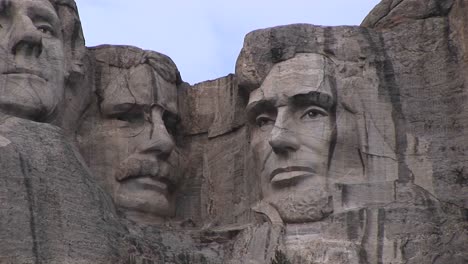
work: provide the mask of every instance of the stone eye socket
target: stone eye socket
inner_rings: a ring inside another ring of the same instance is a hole
[[[323,109],[319,107],[317,107],[313,106],[315,107],[310,107],[304,111],[304,112],[301,117],[301,119],[305,120],[309,120],[314,119],[321,117],[328,116],[328,113]]]
[[[114,117],[114,119],[125,122],[132,123],[141,123],[144,118],[144,113],[139,111],[127,111],[129,112],[124,112],[116,114]]]
[[[55,34],[55,33],[52,27],[48,25],[44,24],[40,24],[42,25],[38,25],[37,28],[40,32],[46,35],[50,36],[54,36]]]
[[[273,125],[275,121],[270,117],[266,115],[261,115],[256,118],[255,123],[258,128],[264,128],[270,125]]]
[[[163,121],[166,128],[169,133],[174,136],[175,134],[176,136],[177,129],[178,123],[179,125],[180,120],[179,116],[168,111],[164,111],[163,117]]]

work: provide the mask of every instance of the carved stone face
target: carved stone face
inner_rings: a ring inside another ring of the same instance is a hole
[[[172,173],[174,164],[172,152],[174,147],[173,131],[177,122],[177,94],[176,85],[166,81],[148,65],[143,64],[127,70],[119,71],[119,76],[112,76],[112,81],[100,91],[101,98],[100,107],[100,115],[93,120],[88,120],[88,125],[82,128],[87,135],[85,140],[81,140],[80,145],[90,167],[100,180],[104,180],[107,188],[112,192],[115,203],[126,211],[153,216],[172,216],[174,212],[174,203],[173,190],[176,181]]]
[[[0,54],[1,58],[0,67],[0,111],[11,115],[34,120],[44,120],[53,113],[63,96],[64,91],[65,65],[65,60],[60,21],[54,8],[48,0],[1,0],[0,5]]]
[[[251,142],[259,175],[261,180],[263,198],[277,209],[285,222],[303,222],[320,220],[331,212],[331,201],[327,189],[327,178],[330,152],[332,148],[334,137],[335,103],[334,88],[327,71],[327,58],[316,54],[300,54],[292,59],[276,64],[269,73],[259,89],[255,90],[250,94],[249,103],[247,107],[249,122],[251,126]]]

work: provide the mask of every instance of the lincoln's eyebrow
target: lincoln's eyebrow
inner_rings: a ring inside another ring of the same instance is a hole
[[[275,102],[277,100],[271,99],[261,99],[263,100],[256,101],[251,103],[247,105],[246,110],[246,112],[248,120],[254,120],[259,114],[267,112],[274,112],[276,111]]]
[[[329,94],[321,92],[315,91],[314,91],[304,94],[299,94],[295,95],[289,99],[289,103],[293,105],[293,106],[302,107],[313,105],[321,107],[329,111],[335,106],[336,102],[333,96]]]

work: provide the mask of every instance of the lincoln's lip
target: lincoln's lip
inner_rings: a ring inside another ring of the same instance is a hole
[[[172,192],[174,187],[173,183],[167,178],[163,177],[159,177],[159,178],[148,175],[144,175],[140,176],[133,176],[121,181],[121,184],[124,184],[128,182],[133,182],[142,187],[140,188],[157,191],[161,193],[166,194]]]
[[[288,179],[309,174],[316,174],[316,170],[310,167],[298,166],[289,166],[291,167],[279,168],[275,169],[270,175],[270,181],[274,182]],[[278,177],[282,175],[280,174],[290,174],[290,176],[288,176],[284,179],[281,179],[284,177]]]
[[[41,71],[36,70],[27,68],[13,68],[15,69],[10,69],[4,72],[3,74],[7,75],[10,74],[27,74],[36,76],[47,81],[47,80]]]

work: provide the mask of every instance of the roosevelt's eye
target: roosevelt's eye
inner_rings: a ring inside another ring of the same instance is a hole
[[[131,123],[136,123],[143,122],[145,117],[143,112],[137,111],[130,111],[128,112],[124,112],[115,114],[113,117],[113,118],[118,120],[121,121]]]
[[[168,111],[164,111],[163,117],[162,117],[167,131],[172,135],[176,135],[177,127],[180,121],[180,117],[175,114]]]
[[[314,119],[325,116],[328,116],[328,114],[326,111],[319,107],[309,107],[311,108],[307,108],[303,113],[301,117],[301,119],[305,119],[307,120]]]
[[[255,121],[257,127],[262,128],[267,127],[265,126],[273,125],[275,121],[270,116],[266,115],[261,115],[257,117]]]

